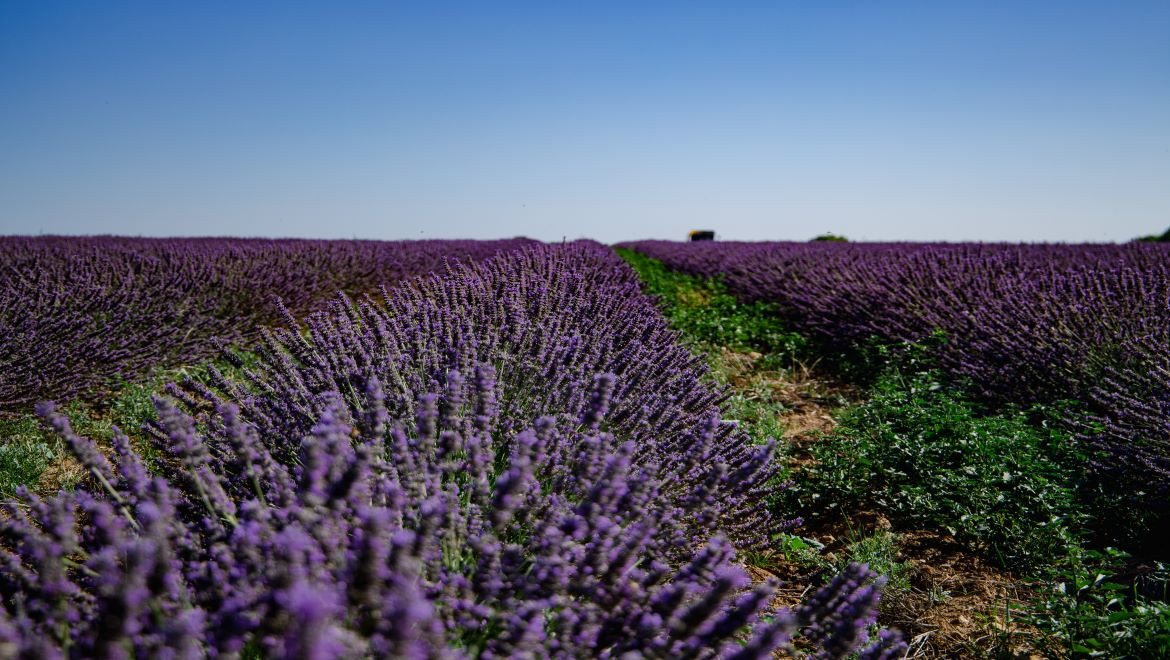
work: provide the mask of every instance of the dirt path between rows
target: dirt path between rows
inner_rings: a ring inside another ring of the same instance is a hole
[[[909,566],[909,589],[884,593],[879,624],[902,630],[912,658],[999,657],[1038,658],[1027,641],[1036,632],[1021,625],[1010,613],[1021,609],[1040,586],[1021,579],[966,550],[947,534],[932,530],[898,528],[877,511],[851,511],[832,514],[817,511],[806,515],[806,523],[794,532],[823,546],[821,555],[831,563],[844,556],[851,541],[884,531],[893,533],[899,551],[896,560]],[[746,398],[767,397],[789,447],[787,460],[797,481],[802,468],[814,461],[807,449],[837,427],[836,416],[844,406],[859,403],[863,394],[855,388],[830,379],[814,370],[798,368],[783,372],[762,370],[760,353],[738,353],[725,349],[714,360],[717,376]],[[758,579],[777,577],[788,586],[779,593],[784,605],[796,605],[807,595],[809,582],[818,576],[809,574],[808,568],[779,556],[768,562],[768,568],[749,567]]]

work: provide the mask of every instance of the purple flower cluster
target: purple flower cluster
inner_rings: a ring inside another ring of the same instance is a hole
[[[1096,409],[1107,429],[1093,440],[1113,456],[1111,469],[1139,470],[1155,492],[1170,493],[1170,249],[1165,244],[1085,245],[771,243],[685,243],[646,241],[627,245],[674,268],[697,275],[722,277],[732,292],[745,299],[772,301],[793,325],[841,348],[874,336],[890,341],[921,341],[938,329],[947,336],[937,355],[944,370],[971,383],[982,395],[1003,401],[1029,402],[1077,399]]]
[[[215,336],[229,342],[253,338],[259,325],[281,322],[280,297],[291,312],[302,315],[340,291],[366,293],[380,285],[440,269],[447,259],[479,259],[532,242],[521,239],[509,241],[409,241],[405,242],[230,239],[149,239],[106,237],[0,237],[0,410],[47,398],[69,398],[117,376],[133,379],[155,367],[204,359],[216,352],[209,339]]]
[[[381,300],[342,298],[301,325],[268,332],[245,382],[181,383],[155,401],[159,420],[149,430],[160,457],[149,464],[117,433],[112,460],[74,432],[50,404],[40,410],[93,475],[91,486],[44,500],[26,493],[0,519],[0,654],[192,657],[241,653],[289,657],[767,657],[799,634],[816,657],[896,658],[906,648],[895,633],[869,638],[882,581],[864,566],[853,566],[794,611],[773,607],[771,582],[753,583],[736,560],[736,551],[762,546],[793,522],[773,519],[765,502],[780,485],[770,445],[756,445],[717,417],[722,395],[700,381],[705,367],[682,348],[624,263],[600,245],[585,243],[527,249],[385,290]]]

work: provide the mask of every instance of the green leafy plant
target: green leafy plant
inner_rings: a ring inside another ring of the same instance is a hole
[[[100,407],[79,397],[67,402],[61,408],[78,433],[108,447],[115,425],[129,435],[149,467],[157,455],[152,445],[140,438],[141,426],[156,419],[153,397],[162,392],[166,384],[191,379],[207,384],[211,382],[211,373],[207,365],[160,369],[137,381],[118,379],[112,380],[110,396]],[[59,439],[41,427],[40,420],[30,412],[0,420],[0,497],[11,497],[19,486],[54,491],[60,487],[72,487],[67,474],[41,485],[41,476],[51,465],[65,457]],[[211,363],[224,374],[240,376],[244,368],[256,360],[256,354],[238,348],[231,348],[232,354],[244,367],[238,367],[221,358]]]
[[[44,471],[58,456],[56,442],[48,438],[39,427],[35,419],[31,417],[0,421],[0,497],[9,498],[13,496],[17,488],[22,485],[34,487]]]
[[[886,530],[879,530],[872,534],[857,538],[849,543],[846,549],[846,553],[835,562],[835,568],[841,570],[851,562],[864,563],[874,572],[887,577],[886,594],[895,591],[907,591],[910,587],[910,566],[903,562],[898,561],[899,550],[896,535]]]
[[[745,564],[771,571],[794,571],[805,576],[822,576],[837,569],[837,564],[829,560],[824,553],[824,545],[813,539],[800,536],[790,532],[782,532],[773,537],[773,542],[766,552],[748,551],[743,554],[743,560]]]
[[[815,459],[800,487],[802,501],[815,508],[876,506],[896,521],[946,530],[957,539],[1011,569],[1036,566],[1064,554],[1075,541],[1071,530],[1080,518],[1076,505],[1075,488],[1081,458],[1072,437],[1054,426],[1034,425],[1024,411],[985,415],[961,394],[944,386],[932,370],[905,374],[894,372],[879,381],[869,401],[845,412],[835,433],[811,447]]]
[[[685,341],[709,347],[726,347],[733,350],[758,351],[774,364],[790,359],[807,344],[801,335],[787,329],[773,306],[763,302],[745,303],[736,299],[719,280],[705,279],[668,270],[660,261],[646,257],[631,250],[618,248],[617,253],[636,270],[643,282],[643,288],[649,294],[659,298],[663,311],[675,329],[681,332]]]
[[[1035,603],[1032,609],[1018,617],[1044,633],[1033,643],[1044,653],[1053,657],[1153,658],[1170,656],[1170,569],[1164,564],[1156,564],[1138,580],[1125,576],[1129,555],[1112,547],[1101,551],[1084,550],[1072,553],[1054,574],[1051,589]]]

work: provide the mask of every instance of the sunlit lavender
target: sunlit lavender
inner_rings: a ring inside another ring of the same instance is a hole
[[[1090,426],[1070,419],[1103,455],[1095,461],[1100,475],[1125,492],[1137,493],[1142,508],[1170,509],[1170,307],[1170,250],[1163,242],[1110,245],[850,243],[691,243],[644,241],[627,245],[680,271],[722,279],[738,297],[771,302],[791,324],[842,350],[874,337],[889,341],[922,342],[941,330],[942,340],[931,353],[948,373],[992,401],[1021,403],[1078,400],[1098,417]],[[1131,488],[1134,473],[1140,475],[1138,490]]]
[[[204,359],[214,354],[213,336],[229,342],[254,339],[260,326],[280,320],[278,299],[296,313],[305,314],[340,291],[366,293],[382,285],[441,269],[447,260],[473,260],[532,243],[524,239],[497,241],[415,241],[409,242],[230,239],[155,239],[112,237],[0,237],[0,410],[13,410],[44,398],[69,398],[118,380],[133,380],[158,367]]]
[[[157,454],[148,460],[119,432],[108,452],[74,432],[51,403],[38,411],[92,474],[86,487],[45,499],[26,493],[3,516],[0,653],[34,657],[259,655],[283,657],[768,657],[779,648],[824,657],[897,657],[906,647],[893,632],[872,634],[883,579],[857,564],[791,611],[771,605],[774,582],[752,580],[737,558],[799,522],[777,517],[767,504],[782,487],[771,444],[756,444],[718,417],[722,393],[701,380],[706,367],[681,347],[632,274],[610,251],[593,243],[525,249],[388,289],[378,298],[338,298],[331,308],[267,333],[243,381],[219,375],[213,388],[193,381],[174,385],[155,402],[159,420],[148,430]]]

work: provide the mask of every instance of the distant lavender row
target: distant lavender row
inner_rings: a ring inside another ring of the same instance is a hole
[[[148,239],[109,237],[0,237],[0,410],[44,398],[70,397],[117,376],[133,378],[156,366],[203,359],[215,350],[208,340],[215,335],[229,342],[254,337],[260,326],[280,319],[276,296],[296,314],[308,313],[314,304],[341,291],[363,293],[404,278],[437,270],[447,258],[480,259],[531,241],[409,241],[401,242],[237,239]]]
[[[853,566],[793,611],[772,608],[773,583],[753,584],[735,561],[736,549],[759,548],[790,523],[773,519],[764,500],[779,487],[770,445],[757,446],[717,416],[721,394],[701,381],[705,366],[681,347],[628,268],[607,249],[588,243],[532,248],[406,284],[384,300],[343,300],[307,319],[307,333],[293,326],[268,333],[244,384],[213,375],[214,390],[193,382],[168,388],[173,398],[157,400],[161,476],[152,476],[124,437],[116,438],[113,465],[48,405],[42,411],[94,476],[94,487],[43,501],[29,495],[0,519],[0,654],[101,656],[216,657],[238,653],[271,657],[765,657],[797,633],[822,657],[843,657],[867,644],[882,582],[863,566]],[[864,658],[895,658],[906,649],[895,634],[883,632],[860,655]]]
[[[1165,496],[1170,490],[1170,247],[1161,244],[1087,245],[769,243],[682,243],[646,241],[628,245],[674,269],[704,276],[720,276],[742,299],[773,301],[793,325],[843,347],[871,336],[897,341],[917,341],[940,329],[948,339],[938,354],[945,369],[971,382],[984,396],[1023,402],[1073,398],[1094,406],[1106,429],[1094,438],[1130,469],[1148,470],[1149,482]]]

